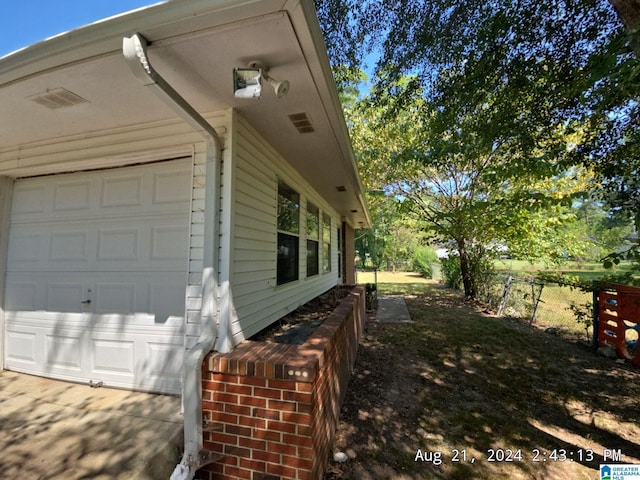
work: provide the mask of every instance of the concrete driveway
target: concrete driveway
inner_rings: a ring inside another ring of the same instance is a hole
[[[63,382],[0,370],[0,478],[13,479],[155,479],[167,479],[181,458],[182,422],[179,397],[141,393]]]

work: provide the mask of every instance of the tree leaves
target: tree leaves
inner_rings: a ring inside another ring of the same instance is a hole
[[[640,228],[640,201],[639,66],[630,40],[609,3],[595,0],[499,0],[491,3],[479,0],[367,0],[357,5],[350,0],[316,0],[337,71],[350,68],[379,48],[370,95],[345,108],[365,187],[395,193],[384,197],[384,201],[401,201],[402,211],[413,214],[436,239],[456,239],[461,250],[495,242],[509,242],[513,251],[528,257],[542,256],[553,257],[577,253],[586,244],[565,226],[575,218],[569,207],[575,198],[582,197],[597,183],[601,197],[616,211],[634,217]]]

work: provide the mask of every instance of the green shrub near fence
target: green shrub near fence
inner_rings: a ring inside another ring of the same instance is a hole
[[[573,288],[566,286],[548,284],[544,287],[541,299],[538,315],[539,322],[577,333],[581,335],[585,335],[584,324],[579,323],[577,318],[571,307],[573,305],[582,305],[586,303],[592,303],[592,293]]]
[[[412,260],[413,270],[427,278],[433,278],[433,265],[439,261],[437,256],[434,250],[428,247],[420,246],[415,249]]]
[[[441,259],[441,264],[443,280],[445,284],[448,288],[460,289],[462,282],[462,276],[460,266],[460,260],[456,257],[450,257]]]

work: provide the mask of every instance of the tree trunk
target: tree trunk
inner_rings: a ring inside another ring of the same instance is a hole
[[[626,27],[631,33],[635,33],[640,26],[640,0],[610,0],[610,2],[616,11],[619,17]]]
[[[472,261],[469,257],[466,247],[466,243],[465,239],[457,240],[460,263],[461,274],[465,296],[468,299],[475,299],[476,295],[475,280],[473,277]]]
[[[640,0],[609,0],[611,5],[613,6],[620,19],[633,39],[635,44],[634,47],[636,56],[640,58]]]

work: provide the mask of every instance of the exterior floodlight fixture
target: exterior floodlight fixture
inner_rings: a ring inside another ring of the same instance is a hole
[[[289,82],[285,80],[286,81],[277,81],[265,74],[265,78],[268,82],[274,89],[276,96],[278,99],[282,98],[288,94],[289,88]]]
[[[234,96],[237,98],[260,98],[262,90],[262,69],[258,68],[235,68],[233,72],[234,88]]]
[[[262,91],[262,81],[265,80],[273,87],[277,99],[285,97],[289,91],[289,81],[278,81],[267,75],[268,67],[260,61],[251,61],[247,68],[235,68],[233,73],[234,81],[234,96],[237,98],[260,98]]]

